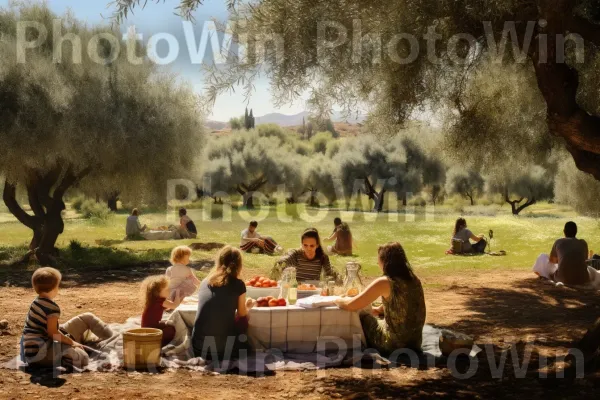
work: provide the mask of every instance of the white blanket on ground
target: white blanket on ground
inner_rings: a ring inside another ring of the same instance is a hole
[[[416,360],[407,354],[403,354],[393,362],[372,351],[355,351],[342,357],[325,355],[316,353],[298,354],[282,353],[276,350],[257,353],[250,355],[247,359],[227,362],[219,364],[192,357],[188,339],[181,345],[176,347],[170,346],[163,348],[163,354],[161,366],[168,369],[177,369],[182,368],[208,374],[236,371],[240,374],[261,374],[278,371],[297,370],[310,370],[335,367],[347,367],[355,365],[377,365],[390,367],[400,365],[410,365],[414,368],[432,366],[438,362],[442,356],[439,347],[439,338],[442,334],[443,330],[427,325],[423,328],[423,353],[418,355]],[[111,329],[116,333],[113,337],[90,347],[97,349],[101,353],[91,356],[90,362],[84,371],[108,372],[114,372],[123,368],[122,332],[140,327],[140,317],[129,318],[124,324],[110,324]],[[18,369],[25,366],[18,355],[7,363],[0,364],[0,368],[9,369]],[[478,347],[474,346],[471,354],[478,352]]]
[[[553,280],[553,275],[558,269],[558,265],[550,262],[549,255],[547,254],[541,254],[537,259],[533,267],[533,272],[546,279]],[[586,285],[568,285],[571,287],[579,289],[588,290],[600,290],[600,272],[591,267],[588,267],[588,271],[590,278],[590,283]]]

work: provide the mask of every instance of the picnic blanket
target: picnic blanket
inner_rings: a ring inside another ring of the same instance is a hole
[[[373,350],[366,351],[355,349],[349,353],[341,355],[337,354],[315,353],[302,354],[284,353],[276,349],[251,354],[245,359],[220,363],[216,362],[208,362],[200,358],[192,357],[190,350],[189,339],[179,346],[170,345],[163,348],[163,354],[160,370],[186,369],[208,374],[235,372],[241,374],[266,374],[278,371],[290,371],[313,370],[325,368],[359,366],[367,367],[375,365],[387,367],[406,365],[416,368],[424,368],[434,366],[445,361],[439,347],[439,337],[449,331],[425,324],[423,331],[422,353],[412,354],[401,353],[392,360],[385,358]],[[86,344],[99,352],[91,357],[90,362],[83,371],[75,369],[75,372],[91,371],[100,372],[115,372],[123,368],[123,349],[122,332],[140,327],[141,317],[134,317],[129,319],[123,324],[109,324],[115,333],[113,337],[96,344],[90,343]],[[0,368],[15,370],[25,368],[25,364],[17,356],[4,364],[0,364]],[[473,357],[481,350],[475,345],[469,354]]]

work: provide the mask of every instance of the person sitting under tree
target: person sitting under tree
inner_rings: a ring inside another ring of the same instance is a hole
[[[464,218],[460,218],[456,221],[454,230],[452,236],[452,245],[454,249],[454,242],[462,242],[461,247],[459,253],[484,253],[487,243],[488,242],[484,239],[484,235],[475,236],[472,231],[467,228],[467,223]],[[475,243],[471,244],[471,239]]]
[[[577,226],[575,222],[570,221],[565,224],[563,233],[565,237],[560,239],[556,240],[551,250],[550,255],[542,254],[537,259],[533,269],[536,274],[551,280],[567,285],[591,285],[597,287],[600,283],[600,277],[595,269],[587,266],[587,259],[589,254],[587,242],[576,237],[578,230]]]
[[[276,243],[274,239],[269,236],[263,236],[256,230],[258,225],[258,221],[251,221],[248,228],[241,232],[241,240],[240,249],[245,252],[251,252],[255,251],[271,255],[276,252],[279,252],[283,249]]]
[[[127,239],[133,240],[138,239],[143,239],[141,233],[147,230],[147,225],[141,226],[139,219],[139,211],[137,208],[133,208],[131,215],[127,218],[126,227],[126,233]]]

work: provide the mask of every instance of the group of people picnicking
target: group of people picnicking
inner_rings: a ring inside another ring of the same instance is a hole
[[[163,332],[162,343],[164,347],[175,338],[175,328],[162,321],[164,311],[177,308],[184,297],[196,294],[198,298],[198,308],[191,339],[194,356],[210,359],[215,346],[219,358],[236,357],[237,351],[247,347],[247,343],[236,338],[247,331],[249,310],[257,305],[256,300],[246,297],[246,284],[242,281],[243,261],[242,250],[228,245],[219,250],[214,267],[206,279],[199,281],[189,264],[192,251],[188,246],[178,246],[171,251],[171,265],[163,275],[147,277],[141,285],[142,316],[141,326],[159,329]],[[400,242],[391,242],[378,248],[378,263],[383,276],[375,280],[361,294],[351,298],[341,298],[335,302],[340,308],[359,312],[368,346],[386,352],[405,347],[420,350],[426,311],[422,285],[412,269]],[[31,365],[50,366],[59,363],[66,366],[85,367],[89,361],[88,349],[81,343],[87,331],[91,332],[101,340],[111,337],[113,333],[106,323],[90,313],[80,315],[63,324],[58,323],[62,312],[55,301],[62,277],[58,270],[48,267],[36,269],[32,277],[32,285],[38,295],[31,305],[25,324],[21,341],[21,359]],[[290,251],[279,260],[283,268],[295,267],[298,281],[319,280],[322,274],[339,280],[339,274],[333,269],[317,229],[308,227],[301,235],[301,247]],[[271,237],[260,235],[256,230],[258,225],[254,220],[242,234],[241,248],[248,252],[255,248],[270,253],[282,250]],[[352,254],[352,238],[348,225],[336,218],[334,232],[327,239],[336,241],[328,250],[333,254]],[[226,352],[229,338],[234,338],[233,352]],[[383,304],[377,308],[370,305],[381,296]],[[56,351],[53,339],[63,344],[62,350]],[[205,345],[206,338],[210,338],[210,347]],[[132,217],[131,223],[142,228]]]
[[[222,248],[217,255],[215,265],[206,279],[200,281],[189,266],[192,250],[186,246],[177,246],[171,253],[171,265],[163,275],[147,277],[142,284],[142,326],[160,329],[163,333],[163,345],[167,345],[175,337],[175,328],[162,322],[164,310],[177,308],[184,297],[197,293],[198,307],[191,340],[194,356],[210,359],[215,345],[219,358],[236,357],[237,351],[247,347],[247,342],[236,339],[247,331],[249,310],[256,305],[256,300],[246,297],[246,286],[241,279],[243,268],[242,251],[272,254],[283,251],[275,240],[256,231],[259,223],[252,221],[242,233],[239,249],[228,245]],[[365,290],[354,297],[342,297],[334,301],[340,308],[360,313],[360,319],[368,346],[386,354],[400,348],[420,350],[426,311],[423,287],[411,266],[401,243],[390,242],[378,248],[378,264],[383,276],[374,280]],[[38,295],[32,303],[26,319],[21,342],[21,359],[33,365],[56,365],[56,356],[65,365],[83,367],[90,361],[86,349],[81,343],[86,332],[90,331],[101,340],[113,335],[108,325],[88,312],[59,325],[60,308],[54,300],[58,294],[61,275],[59,271],[48,267],[36,269],[32,278],[32,285]],[[588,247],[585,241],[576,238],[577,226],[570,221],[564,228],[565,237],[556,241],[549,256],[540,256],[534,270],[541,276],[567,284],[583,285],[597,279],[598,272],[587,267]],[[322,245],[319,233],[315,228],[308,228],[301,234],[301,247],[290,251],[280,259],[281,268],[294,267],[299,281],[319,280],[322,275],[340,278],[332,267],[326,250]],[[336,241],[327,249],[330,254],[352,254],[352,237],[349,226],[336,217],[334,231],[327,239]],[[456,221],[452,242],[460,239],[468,252],[483,252],[485,247],[484,235],[476,236],[467,228],[467,222],[461,218]],[[184,212],[180,212],[182,228],[191,233],[195,228]],[[64,346],[60,352],[55,352],[52,337]],[[138,220],[132,218],[127,225],[135,226],[142,230]],[[234,338],[233,352],[227,351],[229,338]],[[380,297],[383,305],[377,307],[371,306]],[[206,346],[206,338],[210,338],[210,346]],[[135,218],[138,214],[135,209],[131,216]]]
[[[184,208],[179,208],[179,225],[175,226],[173,225],[168,227],[167,230],[173,232],[176,239],[195,239],[197,236],[197,228],[194,222],[187,214],[187,210]],[[146,239],[149,229],[147,225],[142,226],[139,217],[140,213],[138,209],[134,208],[126,221],[126,240],[135,240]]]

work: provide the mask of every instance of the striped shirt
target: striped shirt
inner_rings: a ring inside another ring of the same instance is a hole
[[[298,281],[315,280],[320,280],[321,272],[323,270],[326,276],[330,276],[337,277],[337,273],[332,269],[328,255],[323,254],[322,258],[315,257],[313,260],[308,260],[301,249],[292,249],[286,256],[282,257],[280,261],[287,267],[296,267],[296,278]]]
[[[25,356],[30,357],[36,356],[40,348],[44,346],[50,339],[47,329],[47,321],[49,317],[60,317],[60,307],[54,302],[48,298],[37,297],[32,303],[26,318],[25,325],[23,331],[23,347]]]

